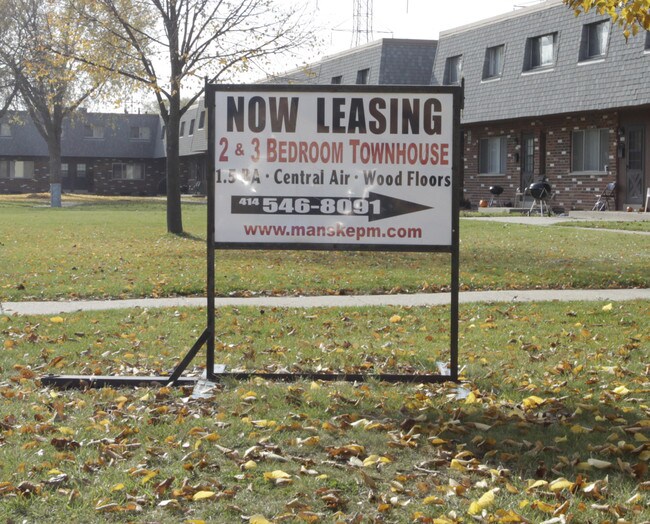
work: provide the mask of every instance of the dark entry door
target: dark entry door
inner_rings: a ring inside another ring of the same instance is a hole
[[[521,152],[521,164],[520,187],[523,193],[534,181],[535,159],[535,137],[531,134],[524,134],[522,137]],[[529,195],[524,194],[524,200],[528,199],[532,201]]]
[[[627,145],[627,160],[626,164],[627,180],[626,182],[627,192],[625,203],[635,205],[640,205],[643,203],[644,189],[644,127],[629,127],[627,133],[626,141]]]

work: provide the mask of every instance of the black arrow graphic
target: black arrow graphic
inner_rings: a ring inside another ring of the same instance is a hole
[[[342,197],[311,197],[289,196],[266,196],[235,195],[231,196],[231,214],[290,215],[307,216],[311,215],[332,216],[367,216],[370,222],[425,210],[432,209],[432,207],[376,193],[370,192],[366,198]]]
[[[432,209],[432,206],[428,206],[388,196],[370,192],[368,200],[371,201],[379,200],[380,204],[380,212],[377,214],[372,213],[372,207],[368,214],[370,222],[387,218],[393,217],[425,210]]]

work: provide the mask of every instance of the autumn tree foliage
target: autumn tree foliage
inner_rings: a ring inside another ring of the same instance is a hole
[[[155,96],[159,112],[165,125],[167,182],[167,231],[178,235],[183,232],[181,209],[179,137],[181,116],[200,98],[205,80],[216,82],[232,80],[236,74],[246,70],[253,64],[289,51],[304,44],[310,38],[303,12],[297,7],[282,9],[271,0],[67,0],[78,12],[99,29],[97,36],[100,41],[108,37],[101,53],[77,53],[75,57],[92,66],[118,73],[145,86]]]
[[[641,30],[650,30],[650,0],[563,0],[565,4],[574,10],[577,16],[582,12],[586,13],[594,9],[600,14],[606,14],[610,16],[613,22],[622,28],[626,40],[631,35],[635,35]]]
[[[80,106],[91,98],[97,99],[109,79],[105,72],[98,72],[69,57],[78,49],[89,44],[88,34],[93,28],[86,25],[58,0],[0,0],[0,5],[3,16],[3,30],[0,36],[0,63],[7,80],[13,87],[5,89],[10,93],[19,93],[21,107],[25,108],[47,145],[49,157],[49,169],[52,207],[61,207],[61,139],[64,120],[74,114]],[[65,54],[52,52],[51,47],[54,43],[60,49],[66,50]]]

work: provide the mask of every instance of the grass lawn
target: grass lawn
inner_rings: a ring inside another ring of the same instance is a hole
[[[46,201],[20,196],[0,196],[0,299],[6,301],[203,295],[205,291],[205,242],[206,206],[189,203],[184,206],[184,223],[188,236],[178,237],[166,234],[164,201],[159,200],[67,196],[63,198],[76,206],[50,210]],[[513,224],[461,220],[461,288],[467,290],[553,288],[617,288],[650,286],[650,237],[563,228],[544,228]],[[338,294],[417,292],[438,291],[448,286],[450,257],[446,254],[289,251],[219,251],[216,265],[216,291],[217,295],[278,294]]]
[[[650,342],[650,312],[645,302],[617,304],[591,303],[489,304],[461,306],[460,332],[461,391],[454,384],[406,385],[305,382],[286,384],[257,380],[222,383],[208,399],[193,399],[188,388],[146,388],[118,390],[57,391],[40,387],[39,376],[49,373],[149,374],[169,371],[204,328],[205,312],[199,309],[114,311],[47,317],[0,317],[0,515],[8,522],[186,522],[389,522],[393,523],[546,522],[647,522],[650,514],[650,368],[647,358]],[[223,308],[216,311],[217,362],[248,370],[357,370],[425,373],[446,357],[448,307],[404,308],[296,309]],[[202,362],[198,357],[191,372],[198,373]]]
[[[556,224],[556,226],[565,227],[575,227],[601,229],[650,232],[650,220],[646,220],[642,221],[593,221],[563,222]]]

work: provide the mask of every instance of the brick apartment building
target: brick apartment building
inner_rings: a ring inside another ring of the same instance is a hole
[[[490,198],[489,186],[502,186],[501,204],[526,205],[527,196],[522,189],[543,177],[549,181],[555,194],[551,205],[559,210],[590,209],[607,183],[617,182],[616,208],[641,207],[650,181],[650,33],[644,32],[625,40],[620,29],[606,17],[593,13],[577,17],[559,0],[551,0],[440,34],[440,40],[381,39],[262,82],[288,84],[463,85],[465,97],[461,121],[463,132],[463,190],[465,200],[476,206],[480,200]],[[82,113],[66,124],[63,139],[64,190],[88,191],[103,194],[151,195],[165,193],[164,128],[156,115]],[[46,145],[25,114],[5,117],[0,123],[0,193],[46,191],[49,187]],[[201,102],[184,114],[180,131],[182,189],[205,190],[206,114]]]

